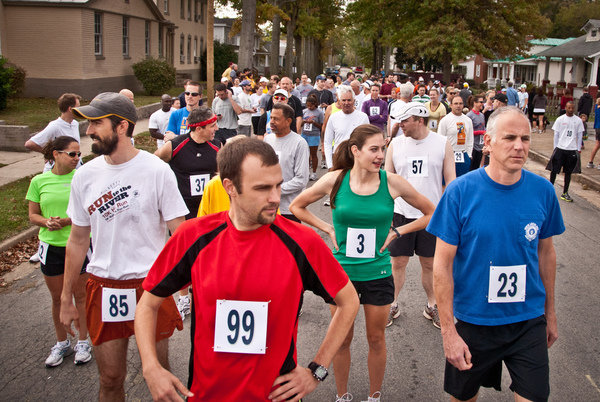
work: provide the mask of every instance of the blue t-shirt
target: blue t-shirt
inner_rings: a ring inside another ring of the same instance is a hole
[[[186,108],[182,108],[172,112],[168,124],[167,131],[171,131],[177,135],[181,135],[189,133],[189,129],[187,123],[187,119],[190,113]]]
[[[478,325],[502,325],[519,322],[538,317],[545,313],[545,289],[539,273],[538,246],[539,240],[563,233],[565,229],[558,201],[553,187],[548,180],[524,170],[519,182],[508,186],[497,183],[488,176],[483,167],[458,178],[448,185],[426,230],[449,244],[458,246],[453,265],[454,293],[454,314],[459,320]]]

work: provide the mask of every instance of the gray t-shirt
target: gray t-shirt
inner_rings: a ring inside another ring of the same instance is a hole
[[[301,84],[296,87],[296,90],[300,93],[299,99],[301,100],[303,109],[305,106],[306,108],[306,99],[309,93],[314,89],[313,86],[309,85],[303,85]]]
[[[265,109],[265,113],[267,110],[267,106],[269,102],[272,97],[272,95],[268,93],[267,93],[263,95],[260,100],[260,108],[261,108]]]
[[[224,101],[217,97],[213,100],[212,109],[215,114],[222,116],[221,120],[218,120],[217,125],[219,129],[238,129],[238,118],[229,100],[229,99]],[[232,99],[241,107],[242,106],[239,101],[237,97],[234,96]]]
[[[319,108],[315,108],[313,111],[307,108],[303,110],[303,120],[307,120],[312,117],[312,121],[317,122],[315,123],[323,124],[324,116],[323,112]],[[302,127],[302,134],[308,136],[319,136],[321,131],[319,128],[310,123],[304,123]]]
[[[290,132],[289,134],[283,137],[278,137],[274,134],[265,135],[264,141],[272,146],[278,156],[284,182],[281,187],[281,193],[280,210],[281,214],[290,214],[289,206],[294,199],[305,189],[308,182],[309,174],[309,149],[308,144],[301,136],[294,132]]]

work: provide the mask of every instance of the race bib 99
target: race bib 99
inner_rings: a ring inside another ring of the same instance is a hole
[[[235,301],[229,300],[217,300],[215,325],[214,344],[214,352],[220,352],[250,354],[266,354],[266,341],[268,314],[268,302]]]

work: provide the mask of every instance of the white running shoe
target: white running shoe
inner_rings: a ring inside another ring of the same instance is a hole
[[[75,365],[81,365],[86,363],[90,361],[92,357],[91,354],[91,347],[88,341],[83,343],[77,343],[74,348],[75,352],[76,352],[74,362]]]
[[[51,350],[51,353],[45,362],[46,367],[55,367],[59,365],[63,362],[63,358],[73,353],[73,349],[71,348],[70,340],[66,346],[62,346],[58,343],[53,346]]]

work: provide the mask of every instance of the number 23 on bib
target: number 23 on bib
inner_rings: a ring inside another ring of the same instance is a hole
[[[525,302],[526,278],[526,265],[517,265],[515,266],[490,266],[488,301],[490,303],[504,303]]]

